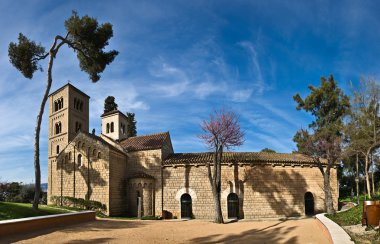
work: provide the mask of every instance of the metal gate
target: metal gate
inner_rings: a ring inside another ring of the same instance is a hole
[[[183,194],[181,197],[181,218],[191,218],[192,216],[192,200],[190,195],[188,194]]]
[[[230,193],[227,198],[228,212],[228,218],[236,218],[236,220],[239,216],[239,200],[238,195],[234,193]]]

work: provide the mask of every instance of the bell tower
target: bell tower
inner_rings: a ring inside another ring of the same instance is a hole
[[[69,83],[49,95],[49,130],[48,136],[49,140],[48,151],[48,157],[54,157],[74,138],[78,131],[87,132],[89,131],[89,99],[90,97]]]
[[[74,138],[78,131],[87,132],[89,131],[89,101],[90,97],[69,83],[68,83],[49,95],[49,118],[48,141],[48,178],[49,192],[51,192],[53,171],[56,170],[56,157],[70,141]]]

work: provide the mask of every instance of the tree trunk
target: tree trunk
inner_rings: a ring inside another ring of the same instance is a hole
[[[371,174],[371,178],[372,188],[372,194],[375,194],[375,186],[374,177],[374,173],[372,170]]]
[[[371,199],[371,193],[370,182],[368,170],[369,164],[369,156],[368,153],[365,157],[365,173],[366,183],[366,187],[368,195],[368,199]]]
[[[212,191],[214,202],[214,213],[215,217],[214,222],[217,223],[224,223],[221,206],[221,199],[220,195],[221,189],[221,159],[222,152],[220,148],[216,147],[214,154],[213,166],[213,170],[211,170],[211,166],[209,162],[207,165],[208,169],[208,176]]]
[[[326,170],[323,175],[324,179],[324,185],[325,203],[325,208],[327,213],[330,214],[334,213],[335,211],[333,205],[333,201],[330,184],[330,172],[329,168],[326,168]]]
[[[35,175],[35,192],[33,204],[33,209],[37,211],[39,202],[41,190],[41,180],[39,150],[39,143],[41,124],[45,106],[47,101],[51,86],[52,82],[52,70],[54,57],[54,53],[50,52],[50,55],[48,67],[48,73],[47,84],[43,98],[41,103],[39,112],[37,118],[36,126],[35,131],[34,161]]]
[[[372,191],[373,196],[375,193],[375,188],[374,173],[375,167],[374,163],[373,154],[371,154],[371,164],[372,166],[371,175]]]
[[[357,200],[357,204],[359,204],[359,189],[360,191],[359,186],[359,161],[358,154],[356,154],[356,180],[355,178],[356,186],[356,190]]]
[[[224,223],[222,212],[221,205],[220,193],[217,193],[219,192],[213,190],[212,193],[213,191],[214,204],[215,218],[214,222],[216,223],[220,223],[220,224]],[[217,189],[217,187],[214,188]]]

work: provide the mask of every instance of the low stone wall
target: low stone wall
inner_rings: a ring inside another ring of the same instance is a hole
[[[69,213],[61,214],[44,216],[25,218],[9,220],[0,221],[0,237],[2,237],[13,234],[24,233],[53,227],[62,226],[80,223],[82,222],[93,221],[97,218],[94,211],[84,211],[82,212]]]

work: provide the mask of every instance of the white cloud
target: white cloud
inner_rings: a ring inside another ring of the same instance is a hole
[[[247,89],[243,90],[238,90],[232,91],[231,96],[231,100],[235,102],[245,102],[250,98],[253,91],[252,89]]]
[[[256,49],[252,43],[247,41],[243,41],[238,43],[239,45],[247,50],[251,60],[253,73],[255,74],[255,79],[253,85],[257,88],[257,92],[261,94],[266,89],[265,84],[262,73],[261,67]]]
[[[224,83],[216,84],[218,83],[207,82],[203,82],[195,86],[194,91],[195,95],[201,99],[203,99],[210,95],[214,93],[219,93],[224,94],[227,90],[226,84]]]

